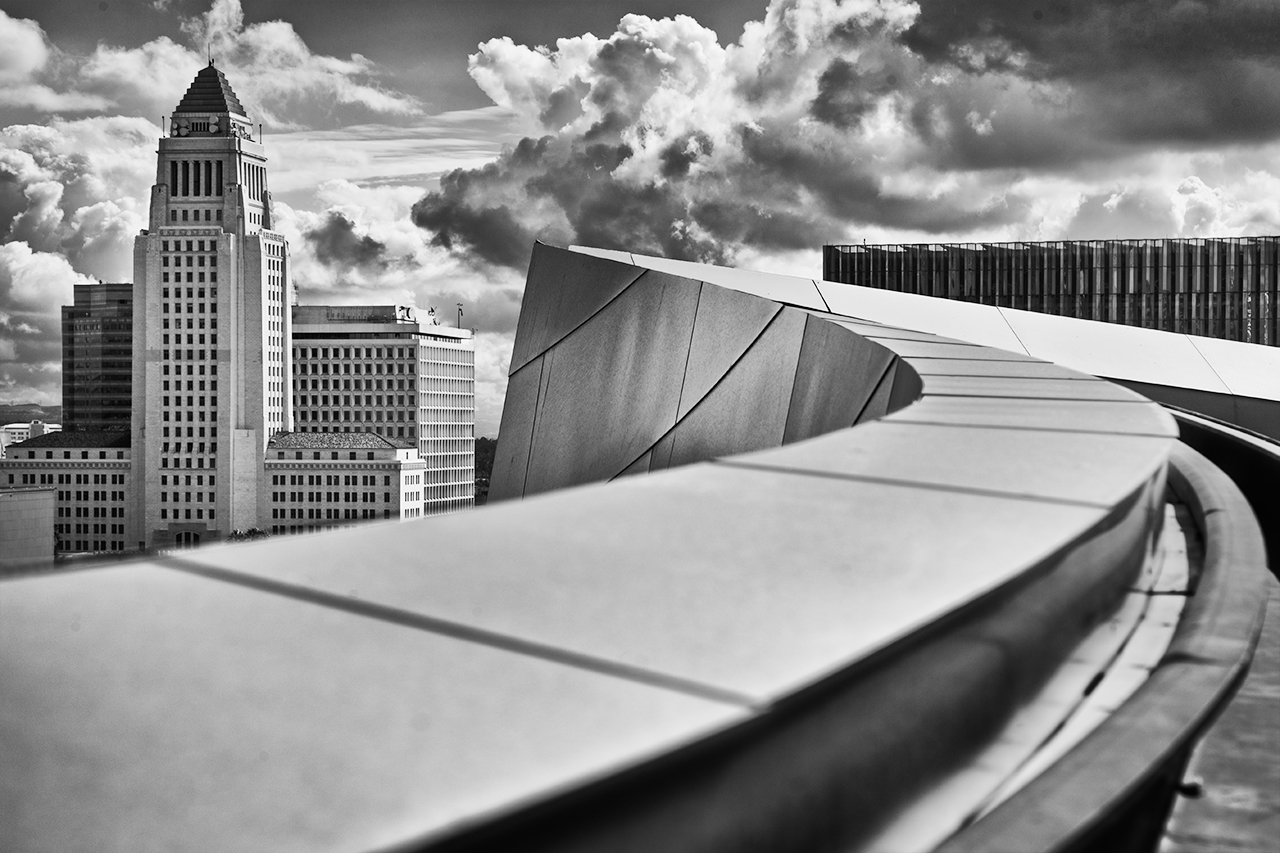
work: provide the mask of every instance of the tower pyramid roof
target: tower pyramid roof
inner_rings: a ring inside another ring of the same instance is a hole
[[[234,113],[240,115],[247,115],[223,73],[211,63],[199,71],[174,113]]]

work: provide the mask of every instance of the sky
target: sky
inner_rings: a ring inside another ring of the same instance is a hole
[[[290,241],[295,286],[302,304],[410,303],[453,321],[458,301],[477,334],[477,435],[496,435],[524,275],[533,242],[582,244],[817,277],[825,241],[920,242],[1280,234],[1280,4],[1268,0],[480,0],[0,0],[0,402],[60,402],[59,306],[71,302],[74,283],[132,280],[132,239],[145,224],[161,124],[211,54],[255,122],[263,123],[277,227]]]

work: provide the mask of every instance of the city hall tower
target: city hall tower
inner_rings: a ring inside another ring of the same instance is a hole
[[[132,523],[138,542],[149,548],[207,543],[260,525],[264,450],[273,434],[291,429],[289,327],[291,294],[289,248],[282,235],[273,231],[265,152],[258,134],[223,73],[211,62],[196,77],[170,117],[168,133],[160,139],[148,228],[135,239],[132,444],[134,481]]]

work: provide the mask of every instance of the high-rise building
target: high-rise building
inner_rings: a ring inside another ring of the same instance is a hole
[[[265,450],[271,435],[292,428],[288,402],[290,269],[289,248],[283,236],[273,230],[265,151],[245,111],[223,74],[211,63],[199,72],[170,119],[170,133],[160,140],[148,229],[136,238],[134,264],[133,499],[137,538],[148,546],[195,544],[223,538],[235,530],[255,528],[268,509],[260,504]]]
[[[292,313],[294,417],[297,431],[304,433],[368,432],[415,446],[425,465],[424,514],[436,514],[474,505],[474,337],[470,330],[434,325],[421,325],[412,306],[379,306],[294,306]]]
[[[68,430],[129,430],[131,421],[133,297],[133,283],[100,283],[74,286],[74,305],[62,307],[62,410],[64,427]]]

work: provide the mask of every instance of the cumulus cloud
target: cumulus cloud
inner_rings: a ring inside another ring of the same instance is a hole
[[[950,0],[773,0],[762,21],[748,23],[739,42],[726,45],[688,16],[661,20],[628,14],[607,39],[588,34],[536,48],[494,38],[471,57],[471,76],[494,103],[519,115],[527,136],[484,167],[454,170],[413,207],[413,219],[439,247],[482,267],[523,268],[533,238],[720,262],[817,248],[822,242],[875,235],[881,239],[1021,239],[1116,233],[1112,228],[1188,233],[1219,226],[1229,234],[1275,221],[1267,205],[1239,203],[1253,212],[1224,214],[1246,188],[1232,175],[1206,176],[1187,160],[1182,174],[1170,173],[1152,152],[1186,155],[1227,144],[1244,150],[1255,171],[1270,177],[1274,170],[1263,150],[1280,136],[1280,61],[1264,35],[1280,29],[1280,8],[1247,0],[1227,0],[1212,7],[1164,0],[1036,7],[1007,0],[987,0],[959,10]],[[1187,189],[1197,180],[1214,190]]]
[[[0,9],[0,106],[27,107],[44,112],[56,112],[70,110],[93,110],[105,108],[110,102],[98,96],[74,91],[61,91],[63,72],[67,64],[66,60],[49,42],[43,29],[33,20],[13,18]]]

